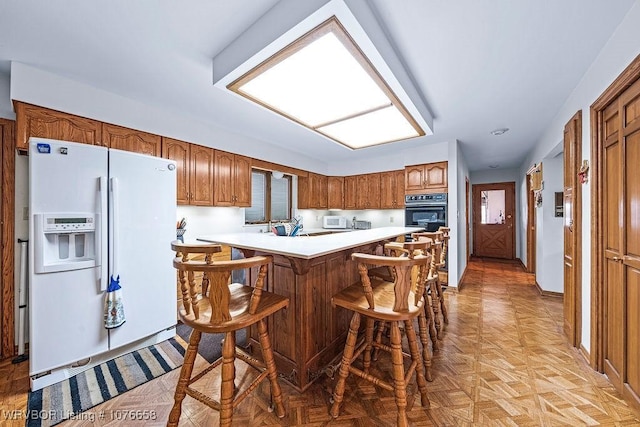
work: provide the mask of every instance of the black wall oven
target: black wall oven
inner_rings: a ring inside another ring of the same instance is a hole
[[[440,226],[447,226],[447,193],[436,193],[432,194],[405,195],[405,226],[420,227],[425,229],[425,231],[437,231]]]

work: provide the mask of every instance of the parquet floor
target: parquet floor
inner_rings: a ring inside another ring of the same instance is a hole
[[[575,349],[570,348],[562,333],[562,299],[555,297],[541,297],[533,284],[533,277],[523,272],[517,264],[475,260],[469,265],[463,290],[459,293],[448,291],[446,295],[450,318],[440,350],[433,357],[434,382],[429,383],[430,408],[422,408],[417,397],[409,414],[411,423],[416,426],[557,426],[572,425],[640,426],[640,413],[628,407],[604,376],[590,369]],[[243,426],[285,425],[290,426],[394,426],[396,415],[393,396],[361,379],[350,377],[340,417],[334,421],[327,415],[333,380],[324,377],[302,395],[283,384],[287,416],[282,421],[268,411],[268,387],[266,383],[237,407],[234,416],[234,425]],[[91,425],[127,426],[132,425],[164,425],[171,407],[178,374],[176,370],[89,410],[84,421],[73,420],[65,422],[62,426]],[[28,387],[26,362],[16,366],[6,361],[0,364],[0,424],[24,426],[24,419],[7,420],[7,414],[21,414],[26,408],[26,394]],[[217,426],[217,413],[186,397],[180,426]],[[135,421],[130,418],[144,410],[157,420]],[[204,386],[204,390],[216,390],[218,378],[212,377]],[[248,373],[239,368],[237,385],[241,387]],[[411,393],[417,395],[416,386],[412,384]],[[379,365],[388,361],[382,355]]]

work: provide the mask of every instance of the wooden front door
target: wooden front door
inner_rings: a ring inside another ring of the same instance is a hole
[[[475,256],[511,259],[515,259],[515,182],[473,185],[473,226],[474,230],[473,251]]]
[[[638,169],[640,162],[640,79],[613,101],[602,113],[602,123],[603,213],[603,235],[604,323],[604,370],[614,385],[624,396],[640,405],[640,216],[640,176]]]
[[[565,126],[564,131],[564,189],[563,193],[564,237],[564,331],[570,342],[575,347],[579,347],[581,334],[581,261],[580,253],[581,241],[581,191],[578,179],[578,173],[580,166],[582,137],[581,139],[582,116],[579,110]]]

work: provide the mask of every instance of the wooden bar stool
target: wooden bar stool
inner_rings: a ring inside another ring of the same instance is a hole
[[[431,248],[431,253],[432,257],[428,281],[434,316],[434,321],[438,339],[442,339],[442,328],[439,314],[442,313],[443,322],[448,324],[448,316],[444,299],[444,291],[440,281],[439,272],[444,265],[442,262],[442,257],[444,242],[444,234],[441,230],[434,232],[427,232],[413,233],[412,236],[415,240],[426,239],[431,239],[433,242]]]
[[[422,358],[419,352],[413,322],[423,312],[425,276],[430,262],[430,255],[419,254],[412,257],[407,256],[391,257],[354,253],[351,258],[357,262],[361,281],[342,290],[332,297],[332,305],[345,308],[354,312],[352,317],[339,371],[339,377],[333,393],[333,404],[329,412],[334,418],[338,417],[344,395],[346,378],[352,373],[394,393],[398,409],[397,426],[408,426],[406,410],[407,404],[406,387],[407,383],[415,373],[417,383],[421,396],[422,406],[429,406]],[[371,352],[374,347],[391,352],[393,382],[386,381],[382,378],[370,374],[371,360]],[[375,321],[384,321],[390,324],[391,345],[383,345],[373,339]],[[393,282],[369,276],[368,266],[387,266],[393,269]],[[364,342],[356,348],[361,316],[366,318]],[[400,324],[403,324],[411,355],[403,354]],[[414,265],[419,269],[418,278],[412,287],[411,272]],[[363,369],[356,368],[351,364],[363,353]],[[412,248],[425,250],[427,243],[413,242]],[[403,357],[410,357],[412,362],[405,373]]]
[[[176,241],[171,244],[177,255],[172,264],[177,269],[183,297],[178,312],[180,321],[193,328],[176,388],[174,404],[170,413],[167,426],[177,426],[181,413],[181,405],[186,394],[220,412],[220,426],[231,426],[234,408],[267,377],[270,381],[272,402],[278,417],[285,417],[282,393],[278,382],[275,363],[266,324],[265,318],[288,305],[288,298],[264,291],[265,277],[272,258],[267,256],[257,256],[245,259],[226,261],[212,261],[210,256],[205,256],[205,261],[194,261],[189,259],[189,254],[196,253],[212,254],[220,250],[219,245],[203,244],[194,245],[184,244]],[[221,357],[197,375],[191,377],[198,348],[202,333],[225,333]],[[235,331],[257,324],[264,363],[246,354],[235,345]],[[220,400],[216,401],[189,386],[221,364],[221,381]],[[242,391],[236,390],[234,361],[236,357],[258,370],[260,374]],[[259,273],[253,287],[231,282],[231,271],[259,266]],[[199,272],[203,274],[203,293],[197,291],[194,278]],[[208,292],[204,289],[206,279]]]
[[[442,232],[442,251],[440,254],[440,261],[438,265],[438,273],[445,271],[447,264],[447,252],[449,249],[449,240],[451,229],[448,227],[439,227],[438,230]],[[440,310],[445,323],[449,323],[449,316],[447,313],[447,307],[444,301],[444,291],[440,299]],[[440,288],[443,292],[442,285],[442,280],[440,280]],[[447,283],[449,280],[449,275],[447,271]],[[438,278],[442,277],[439,273]]]
[[[430,297],[426,291],[429,285],[428,274],[423,277],[425,289],[423,297],[426,301],[423,305],[423,313],[418,317],[419,329],[419,335],[423,350],[423,359],[425,370],[425,376],[428,381],[432,381],[431,362],[431,356],[428,349],[429,345],[429,337],[431,338],[432,348],[434,352],[439,350],[439,344],[434,322],[435,315],[434,315],[431,302]],[[428,253],[431,257],[431,250],[432,240],[428,238],[424,238],[411,242],[388,242],[384,246],[386,256],[403,256],[412,257],[418,254]],[[383,266],[370,269],[368,274],[372,277],[377,277],[387,281],[394,281],[393,269],[387,266]],[[379,322],[376,338],[376,342],[381,343],[386,330],[386,322]],[[375,347],[372,359],[377,360],[379,349]],[[412,279],[418,279],[418,277],[412,277]],[[428,267],[431,268],[431,262]]]

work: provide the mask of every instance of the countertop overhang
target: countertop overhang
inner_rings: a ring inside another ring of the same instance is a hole
[[[206,235],[196,238],[199,241],[222,244],[242,249],[250,249],[262,252],[303,259],[310,259],[352,248],[424,230],[419,227],[381,227],[372,229],[313,236],[298,235],[294,237],[284,236],[277,236],[271,233],[234,233]]]

